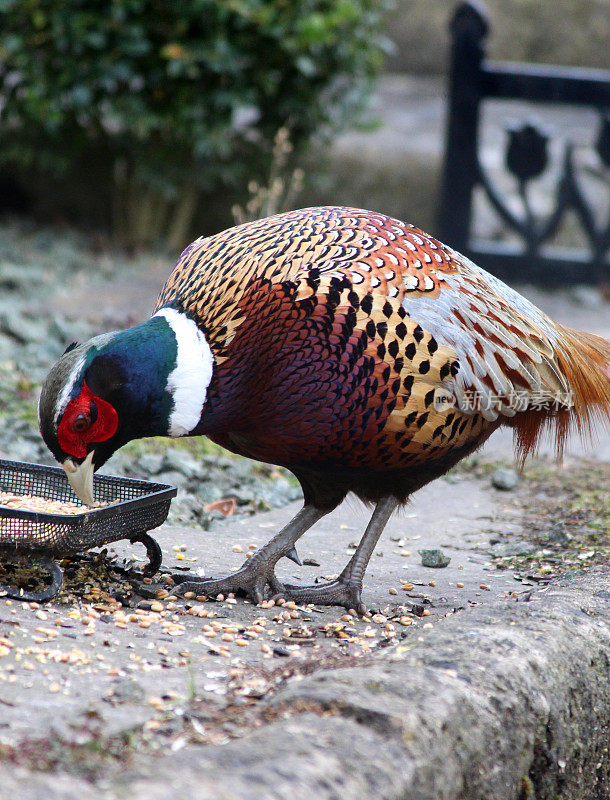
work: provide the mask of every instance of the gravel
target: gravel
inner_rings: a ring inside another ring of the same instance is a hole
[[[447,556],[439,549],[423,549],[418,551],[421,557],[421,562],[422,566],[433,568],[443,568],[449,565],[451,558]]]
[[[499,468],[493,473],[492,480],[492,484],[495,488],[506,491],[514,490],[518,484],[518,478],[517,474],[513,469],[505,468]]]
[[[491,546],[489,551],[493,556],[500,557],[522,556],[526,556],[532,553],[536,552],[537,548],[532,544],[525,542],[516,541],[507,543],[501,542],[495,544]]]

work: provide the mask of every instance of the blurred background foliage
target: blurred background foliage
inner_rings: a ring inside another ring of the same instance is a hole
[[[265,178],[271,167],[278,130],[298,153],[313,136],[336,131],[350,122],[361,106],[371,79],[380,71],[388,44],[384,31],[391,0],[184,0],[174,3],[161,0],[0,0],[0,160],[35,195],[37,182],[45,182],[47,203],[60,202],[72,220],[110,226],[118,242],[136,247],[161,240],[174,249],[185,244],[196,208],[204,196],[213,209],[209,215],[212,230],[229,221],[231,205],[244,196],[248,184]]]
[[[213,233],[237,221],[300,205],[336,203],[374,207],[433,230],[442,148],[442,130],[423,138],[416,126],[398,121],[385,137],[364,137],[382,117],[386,130],[395,105],[425,119],[431,97],[443,98],[449,47],[448,22],[459,0],[184,0],[174,3],[157,0],[0,0],[0,209],[24,210],[39,218],[66,221],[97,230],[112,230],[116,242],[132,247],[162,243],[177,251],[194,235]],[[490,16],[489,55],[494,58],[610,68],[610,0],[484,0]],[[384,71],[372,108],[362,114],[373,79]],[[336,135],[357,123],[364,134]],[[409,76],[418,76],[410,89]]]

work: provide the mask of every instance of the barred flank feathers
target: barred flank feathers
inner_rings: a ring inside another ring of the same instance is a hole
[[[576,330],[555,323],[559,331],[559,338],[556,344],[557,364],[568,381],[572,397],[573,406],[555,411],[530,410],[515,417],[513,421],[516,454],[521,465],[530,453],[534,451],[545,428],[550,429],[554,435],[556,456],[561,459],[569,431],[573,428],[587,441],[591,442],[595,425],[600,422],[610,426],[610,341],[596,335]]]

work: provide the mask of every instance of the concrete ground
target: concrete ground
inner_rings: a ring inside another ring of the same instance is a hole
[[[78,599],[68,594],[43,606],[0,599],[0,772],[0,784],[27,800],[46,786],[54,798],[151,798],[182,788],[205,798],[246,798],[251,780],[264,798],[304,797],[314,786],[317,798],[382,797],[521,799],[522,778],[531,775],[541,787],[546,772],[539,773],[539,728],[550,724],[562,746],[552,757],[583,794],[536,794],[532,797],[603,798],[582,788],[592,753],[574,754],[576,730],[594,730],[597,751],[607,742],[609,713],[602,687],[610,685],[610,571],[594,572],[588,584],[565,582],[559,605],[548,605],[546,584],[512,569],[500,569],[491,544],[498,541],[511,553],[530,540],[524,517],[531,494],[524,478],[512,492],[494,489],[489,475],[458,471],[421,490],[401,515],[392,518],[372,558],[366,577],[364,600],[369,613],[362,619],[336,608],[264,604],[261,608],[241,599],[202,603],[170,597],[163,579],[133,589],[111,572],[96,591],[93,566],[88,593]],[[214,576],[236,568],[253,546],[260,546],[299,509],[296,503],[277,511],[229,521],[212,531],[165,525],[153,533],[163,548],[164,571],[188,569]],[[298,550],[306,565],[299,569],[284,559],[277,568],[281,578],[311,582],[339,572],[368,519],[362,506],[346,503],[305,534]],[[423,567],[419,549],[439,549],[452,560],[443,568]],[[500,777],[490,766],[488,724],[505,754]],[[143,559],[136,546],[120,543],[110,548],[113,559]],[[477,792],[459,762],[482,758]],[[596,791],[607,781],[608,757],[599,751]],[[568,731],[564,696],[569,696],[572,709]],[[442,753],[452,739],[455,756],[447,760]],[[513,765],[511,749],[524,751]],[[587,660],[573,648],[586,646]]]
[[[186,613],[182,599],[175,604],[180,624],[174,629],[160,624],[174,616],[168,612],[147,628],[140,627],[141,616],[121,626],[121,617],[105,609],[98,616],[53,602],[42,608],[8,600],[0,612],[0,630],[4,636],[11,632],[12,651],[0,663],[0,701],[3,705],[0,738],[28,736],[33,728],[41,735],[87,714],[92,707],[104,709],[100,703],[128,675],[140,686],[145,699],[173,692],[184,696],[188,683],[187,660],[192,662],[196,687],[205,691],[205,675],[214,673],[213,687],[224,685],[231,666],[275,666],[277,654],[268,660],[260,645],[266,642],[289,649],[279,655],[298,659],[360,656],[378,648],[386,632],[385,623],[350,619],[348,628],[369,635],[350,642],[317,636],[311,641],[283,637],[285,625],[321,629],[327,624],[342,624],[343,611],[336,608],[299,609],[295,621],[275,622],[281,607],[262,609],[240,599],[237,603],[194,603],[195,609],[214,614],[206,619]],[[404,512],[392,518],[367,572],[364,599],[372,614],[403,617],[412,606],[421,606],[426,616],[408,615],[408,625],[395,624],[399,631],[410,633],[458,609],[523,590],[511,573],[496,570],[489,555],[490,538],[507,530],[498,508],[499,490],[462,476],[440,481],[422,490]],[[230,521],[212,532],[166,525],[154,533],[162,547],[164,568],[173,572],[187,566],[208,575],[226,574],[239,566],[251,545],[262,546],[298,509],[301,503],[293,503],[283,509]],[[299,547],[301,560],[316,560],[321,566],[297,568],[285,559],[278,566],[278,574],[289,582],[314,580],[339,573],[366,526],[367,512],[361,505],[346,503],[307,532]],[[220,635],[209,638],[202,636],[202,627],[216,619],[222,627],[247,626],[261,617],[267,630],[240,646],[233,641],[223,642]],[[441,548],[452,560],[447,568],[423,567],[417,550]],[[136,545],[113,547],[120,555],[141,557]],[[82,652],[75,664],[55,657],[54,653]],[[231,656],[210,653],[210,645],[227,647]],[[448,514],[439,515],[439,496]],[[160,641],[167,652],[158,653]]]

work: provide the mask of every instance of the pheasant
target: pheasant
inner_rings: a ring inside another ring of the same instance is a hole
[[[248,223],[188,245],[160,293],[151,319],[132,328],[99,336],[66,352],[46,378],[38,405],[41,434],[81,500],[92,503],[93,474],[117,449],[133,438],[160,435],[175,437],[205,435],[234,453],[289,468],[301,484],[305,505],[281,531],[228,578],[188,578],[179,589],[209,595],[232,592],[245,593],[259,603],[268,591],[298,600],[360,609],[363,574],[388,517],[416,491],[478,448],[501,425],[512,426],[520,459],[533,450],[545,426],[555,430],[558,453],[572,424],[585,435],[597,418],[610,422],[610,341],[557,324],[524,298],[460,254],[419,229],[379,213],[340,207],[321,207],[295,211]],[[294,545],[301,535],[352,492],[375,509],[353,557],[336,580],[313,586],[288,585],[279,581],[273,569],[283,555],[300,563]]]

